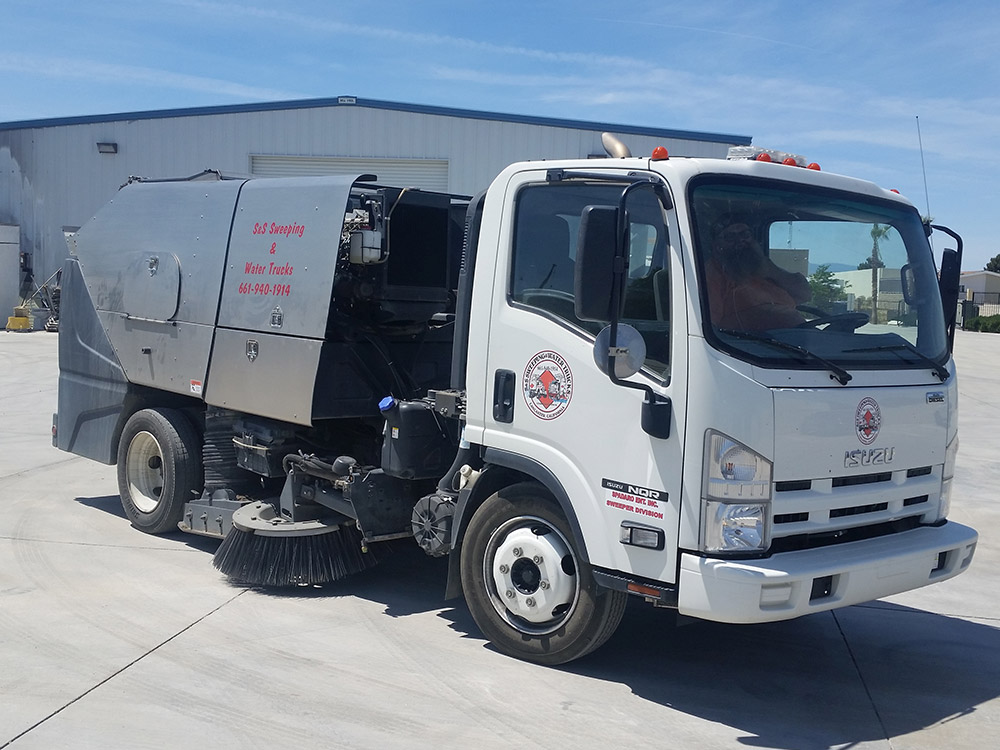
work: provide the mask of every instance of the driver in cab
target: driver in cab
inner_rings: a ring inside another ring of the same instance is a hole
[[[803,275],[782,269],[766,256],[754,236],[750,226],[742,217],[730,216],[717,223],[713,228],[711,253],[706,265],[706,276],[712,325],[717,328],[751,332],[758,332],[770,329],[795,327],[806,321],[796,307],[812,298],[809,283]]]

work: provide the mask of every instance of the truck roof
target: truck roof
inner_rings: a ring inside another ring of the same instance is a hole
[[[749,159],[726,159],[699,157],[671,157],[659,160],[646,157],[527,161],[510,165],[503,173],[542,169],[568,169],[598,172],[605,170],[624,171],[650,171],[687,180],[699,174],[725,174],[751,176],[772,180],[779,180],[846,191],[906,204],[913,205],[909,200],[897,192],[882,187],[870,181],[850,176],[782,164],[757,161]]]

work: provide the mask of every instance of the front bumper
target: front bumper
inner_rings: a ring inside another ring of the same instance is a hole
[[[925,527],[877,538],[808,550],[782,553],[762,560],[735,560],[701,557],[688,553],[681,553],[678,607],[681,614],[719,622],[750,623],[783,620],[873,600],[951,578],[964,571],[971,562],[978,538],[975,530],[952,521],[938,527]]]

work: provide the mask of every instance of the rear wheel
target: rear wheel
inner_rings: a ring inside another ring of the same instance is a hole
[[[133,414],[125,425],[119,444],[117,464],[118,483],[123,509],[134,526],[145,532],[156,534],[176,529],[183,513],[184,504],[201,489],[200,444],[197,433],[181,412],[173,409],[145,409]]]
[[[550,665],[567,663],[596,649],[611,636],[623,616],[627,594],[598,587],[588,564],[577,552],[566,520],[551,497],[535,484],[518,484],[501,491],[487,499],[471,518],[462,547],[461,566],[463,589],[473,618],[490,641],[503,653],[532,662]]]

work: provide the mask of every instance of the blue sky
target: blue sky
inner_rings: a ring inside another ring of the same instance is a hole
[[[922,210],[965,236],[965,270],[979,269],[1000,250],[1000,234],[994,228],[1000,200],[1000,7],[996,0],[831,2],[773,1],[714,2],[543,0],[485,3],[436,0],[328,1],[116,0],[74,1],[0,0],[4,42],[0,49],[0,123],[29,119],[345,95],[402,102],[752,136],[755,144],[800,153],[826,170],[864,178],[904,193]],[[949,245],[937,234],[936,249]]]

